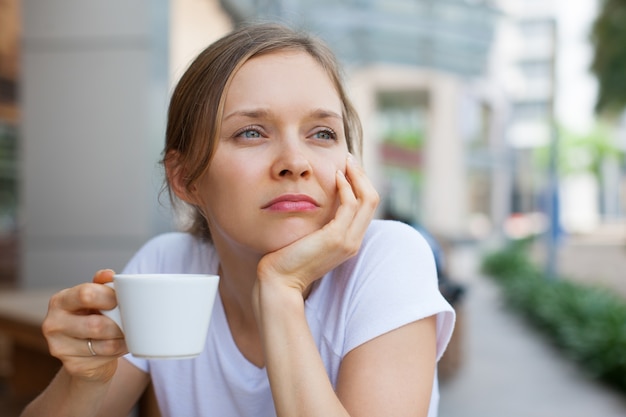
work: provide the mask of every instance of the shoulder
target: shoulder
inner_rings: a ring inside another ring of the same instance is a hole
[[[402,222],[386,220],[374,220],[369,226],[358,253],[335,269],[332,273],[333,277],[328,284],[341,287],[343,291],[332,290],[339,297],[342,292],[359,292],[369,288],[375,293],[384,289],[383,293],[390,291],[395,292],[414,291],[423,286],[436,286],[437,275],[432,250],[422,235],[415,228]]]
[[[419,236],[420,234],[417,229],[403,222],[398,221],[394,220],[373,219],[368,228],[367,235],[386,235],[384,236],[395,235],[399,236],[402,235],[408,235]]]
[[[402,222],[390,220],[373,220],[368,229],[363,241],[360,253],[361,257],[371,252],[396,254],[396,256],[402,257],[408,254],[415,256],[420,252],[427,256],[432,256],[432,251],[428,243],[422,234],[414,227]]]
[[[329,285],[336,287],[330,291],[333,297],[352,299],[367,297],[392,303],[410,294],[413,303],[416,295],[437,292],[437,275],[432,251],[420,233],[411,226],[401,222],[385,220],[374,220],[368,230],[357,255],[345,262],[334,270]]]
[[[413,227],[401,222],[385,220],[374,220],[369,227],[358,254],[342,264],[320,282],[318,293],[312,293],[311,308],[316,308],[318,322],[327,324],[333,322],[338,324],[329,330],[329,340],[334,337],[339,340],[336,350],[345,352],[373,338],[417,320],[451,310],[449,304],[444,300],[439,291],[433,253],[423,236]],[[336,336],[333,331],[341,335]]]

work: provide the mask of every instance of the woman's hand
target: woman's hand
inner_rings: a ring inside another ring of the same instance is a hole
[[[87,381],[108,382],[113,376],[117,366],[117,358],[127,352],[126,344],[120,329],[112,320],[98,312],[102,309],[107,310],[116,307],[116,300],[114,290],[102,284],[112,281],[114,273],[112,270],[100,270],[94,276],[93,283],[85,283],[59,292],[51,298],[47,315],[42,326],[43,333],[47,340],[51,354],[61,360],[68,374]]]
[[[337,172],[336,182],[340,204],[333,219],[320,229],[274,252],[269,253],[262,258],[257,267],[257,279],[253,292],[253,308],[260,334],[268,377],[270,381],[276,410],[278,416],[300,415],[303,409],[307,415],[320,415],[347,416],[347,412],[334,391],[306,321],[303,299],[307,290],[313,282],[358,252],[379,200],[378,195],[363,171],[350,156],[345,173]]]
[[[349,154],[345,174],[337,170],[337,185],[340,204],[333,219],[321,229],[308,235],[285,247],[264,256],[259,263],[257,270],[259,280],[276,279],[281,283],[297,289],[302,293],[316,280],[357,253],[367,229],[373,217],[379,201],[378,194],[362,169],[355,160],[353,156]]]

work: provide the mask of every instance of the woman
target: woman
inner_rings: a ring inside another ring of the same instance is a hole
[[[173,361],[145,360],[128,356],[122,333],[112,321],[96,312],[116,305],[114,291],[100,284],[112,280],[113,271],[101,270],[91,282],[63,291],[53,297],[43,329],[53,355],[63,361],[63,367],[47,389],[25,409],[23,416],[126,416],[151,380],[163,416],[436,416],[437,410],[436,365],[451,335],[455,313],[438,291],[435,265],[426,241],[413,229],[398,222],[373,220],[379,197],[353,155],[360,151],[360,121],[345,94],[333,54],[320,41],[281,26],[267,24],[244,27],[226,36],[203,51],[180,79],[171,99],[163,162],[171,198],[191,209],[191,223],[185,233],[169,233],[150,240],[129,263],[124,272],[218,273],[221,278],[205,350],[197,359]]]

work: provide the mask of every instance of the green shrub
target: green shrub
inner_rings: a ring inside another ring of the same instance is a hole
[[[615,295],[607,289],[575,283],[563,278],[549,278],[530,261],[524,242],[515,242],[502,250],[488,254],[483,258],[482,271],[499,283],[507,300],[511,307],[522,314],[568,356],[582,364],[585,369],[594,376],[626,392],[626,300]]]

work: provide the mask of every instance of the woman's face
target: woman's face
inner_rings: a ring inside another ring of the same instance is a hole
[[[209,168],[196,185],[195,198],[207,217],[214,242],[262,254],[276,250],[320,228],[333,218],[338,205],[336,182],[336,170],[344,170],[348,151],[342,120],[342,104],[332,82],[322,67],[307,53],[299,51],[281,51],[253,58],[246,62],[235,75],[227,92],[219,140]]]

